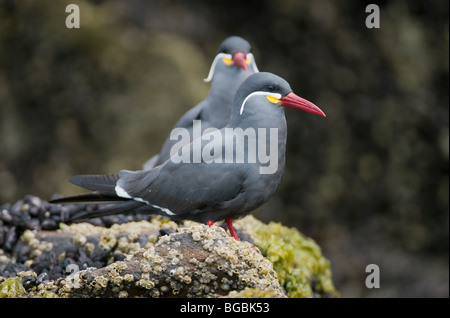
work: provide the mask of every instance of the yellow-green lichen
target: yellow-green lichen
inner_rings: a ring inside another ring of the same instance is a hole
[[[45,291],[40,295],[39,296],[39,297],[46,298],[61,298],[58,295],[51,291]]]
[[[2,283],[0,285],[0,298],[15,298],[20,296],[26,293],[26,291],[22,284],[21,278],[17,277],[12,277],[7,279]]]
[[[310,238],[307,238],[294,228],[289,228],[277,223],[271,222],[267,225],[257,220],[251,216],[247,216],[236,224],[251,235],[255,242],[255,244],[272,263],[281,284],[289,296],[295,298],[299,297],[332,296],[337,297],[339,294],[335,288],[332,281],[329,261],[322,255],[320,247]]]
[[[236,291],[232,291],[226,296],[224,297],[229,298],[273,298],[275,297],[275,293],[274,291],[270,289],[266,290],[263,290],[259,288],[247,288],[243,290],[238,292]]]

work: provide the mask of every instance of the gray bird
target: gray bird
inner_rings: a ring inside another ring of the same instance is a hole
[[[231,105],[235,94],[241,83],[250,75],[258,71],[254,57],[251,52],[252,48],[248,41],[238,36],[230,36],[222,42],[218,49],[217,54],[211,66],[208,77],[203,80],[206,82],[212,81],[209,94],[204,100],[188,111],[179,119],[172,129],[181,127],[189,130],[192,132],[194,120],[201,120],[203,130],[210,127],[221,128],[227,124],[231,113]],[[170,156],[170,150],[177,141],[167,138],[162,147],[160,153],[147,160],[143,165],[144,169],[150,169],[166,161]]]
[[[239,240],[232,225],[232,220],[246,215],[267,201],[279,185],[285,168],[285,152],[287,128],[283,107],[290,107],[325,116],[317,106],[293,93],[289,84],[283,79],[271,73],[260,72],[252,75],[243,82],[233,99],[232,112],[228,123],[223,129],[213,129],[191,143],[180,148],[165,162],[151,170],[131,171],[123,170],[113,175],[82,175],[73,177],[69,180],[78,186],[97,192],[52,201],[53,203],[97,201],[123,201],[97,211],[79,213],[73,219],[83,219],[122,213],[144,213],[164,215],[178,221],[187,219],[212,225],[216,221],[225,220],[232,236]]]

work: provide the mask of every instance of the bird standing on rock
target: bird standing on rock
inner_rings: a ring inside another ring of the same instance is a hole
[[[248,41],[238,36],[230,36],[222,42],[218,49],[217,54],[211,66],[208,77],[203,80],[206,82],[212,81],[209,94],[204,100],[184,114],[172,128],[186,128],[192,132],[194,120],[201,120],[203,130],[210,127],[221,128],[227,124],[231,113],[231,107],[234,95],[242,82],[250,75],[258,71],[254,57],[251,52],[252,48]],[[167,138],[164,143],[159,154],[154,156],[148,160],[143,165],[144,169],[150,169],[163,163],[170,157],[170,150],[177,141]]]
[[[260,72],[249,76],[242,84],[235,95],[228,124],[223,129],[214,129],[179,150],[187,154],[184,161],[176,159],[177,153],[160,165],[150,170],[132,171],[124,170],[112,175],[83,175],[72,177],[70,181],[79,186],[96,192],[73,197],[54,200],[53,203],[76,202],[123,201],[97,211],[80,213],[73,219],[83,219],[122,213],[144,213],[164,215],[178,221],[187,219],[211,225],[215,222],[225,220],[232,236],[239,241],[232,225],[232,220],[246,215],[267,201],[277,188],[284,173],[287,130],[284,107],[290,107],[325,116],[317,106],[293,93],[289,84],[283,79],[271,73]],[[268,155],[276,162],[276,167],[271,171],[265,171],[268,162],[267,149],[277,151]],[[201,150],[201,159],[194,163],[197,150]]]

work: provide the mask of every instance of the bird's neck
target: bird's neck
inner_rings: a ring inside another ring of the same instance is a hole
[[[284,169],[284,160],[286,147],[287,129],[286,119],[283,113],[276,116],[265,117],[260,114],[246,114],[246,116],[233,114],[228,124],[225,128],[230,128],[234,130],[238,129],[242,129],[242,131],[247,132],[249,128],[253,134],[253,131],[259,140],[259,138],[265,138],[266,142],[277,146],[279,157],[279,162],[280,168]]]
[[[233,112],[228,123],[227,127],[239,127],[243,129],[252,128],[256,129],[260,128],[271,129],[271,128],[276,129],[283,134],[286,134],[287,128],[286,120],[284,114],[280,116],[266,117],[259,114],[246,114],[245,116],[242,114],[236,114],[236,112]]]
[[[255,118],[247,118],[243,120],[231,122],[223,129],[226,133],[228,128],[231,132],[227,133],[239,136],[245,136],[244,141],[254,146],[252,147],[248,146],[247,151],[250,152],[253,148],[255,158],[257,158],[257,171],[263,178],[267,178],[264,184],[268,187],[272,187],[276,188],[280,181],[284,171],[285,165],[285,158],[287,131],[286,123],[284,115],[279,118],[270,118],[270,120],[259,120],[256,115]]]
[[[212,106],[212,107],[225,104],[230,108],[235,94],[237,90],[243,81],[248,75],[248,72],[240,71],[236,74],[231,74],[220,72],[218,72],[215,74],[211,84],[210,92],[207,99],[215,101]]]

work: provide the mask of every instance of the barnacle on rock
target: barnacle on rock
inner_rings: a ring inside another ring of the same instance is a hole
[[[269,261],[258,252],[253,249],[251,244],[246,242],[238,242],[229,236],[222,228],[216,227],[212,228],[202,225],[189,228],[182,228],[176,233],[161,237],[151,249],[141,249],[122,261],[113,263],[102,269],[91,269],[78,273],[73,277],[78,277],[78,284],[74,284],[75,278],[62,284],[60,288],[61,295],[68,296],[87,297],[91,295],[103,297],[128,297],[139,296],[162,297],[214,297],[227,295],[232,285],[239,290],[246,288],[257,288],[274,290],[274,296],[284,297],[284,293],[278,282],[276,274]],[[270,269],[262,273],[251,267],[256,263],[261,264]],[[202,248],[206,239],[209,246],[208,250]],[[200,240],[194,240],[194,236],[200,236]],[[133,280],[137,284],[129,284]],[[243,249],[249,250],[242,254]]]

